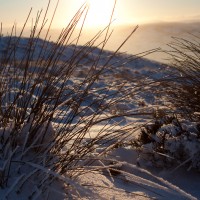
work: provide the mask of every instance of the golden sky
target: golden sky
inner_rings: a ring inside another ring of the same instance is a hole
[[[200,0],[117,0],[117,3],[113,19],[115,19],[114,24],[137,24],[153,22],[185,21],[200,20]],[[74,14],[83,3],[87,1],[90,5],[90,9],[87,18],[86,22],[86,26],[95,27],[103,25],[104,27],[109,21],[110,16],[114,4],[114,0],[61,0],[57,12],[56,17],[53,24],[55,28],[65,27]],[[10,26],[17,21],[18,26],[21,26],[25,20],[30,8],[33,7],[33,12],[31,17],[34,21],[37,11],[43,8],[45,10],[49,0],[0,0],[0,8],[1,22],[6,26]],[[57,1],[55,0],[51,0],[50,13],[52,13]]]

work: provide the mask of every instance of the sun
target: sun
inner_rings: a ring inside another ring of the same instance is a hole
[[[110,16],[111,16],[114,5],[115,0],[88,0],[87,2],[89,6],[89,9],[86,21],[87,26],[93,27],[100,26],[104,26],[108,24],[110,20]]]

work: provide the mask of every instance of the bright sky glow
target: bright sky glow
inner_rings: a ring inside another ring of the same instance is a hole
[[[118,0],[117,5],[115,11],[114,19],[116,24],[132,24],[130,23],[138,24],[152,22],[175,21],[181,21],[196,20],[200,21],[200,0]],[[74,14],[83,3],[87,1],[90,3],[90,10],[87,17],[86,24],[87,26],[94,27],[108,24],[112,10],[114,2],[114,0],[60,0],[59,8],[58,9],[55,20],[53,25],[58,28],[66,26],[67,24]],[[17,22],[18,26],[21,26],[25,20],[28,13],[31,7],[33,7],[33,13],[31,17],[34,20],[38,10],[43,8],[45,10],[49,0],[0,0],[0,22],[2,22],[5,27],[13,25],[14,22]],[[57,1],[55,0],[51,0],[51,5],[49,13],[52,13]]]
[[[96,26],[104,26],[109,23],[111,15],[114,5],[115,1],[113,0],[89,0],[87,1],[89,5],[89,10],[86,21],[87,25],[91,27]]]

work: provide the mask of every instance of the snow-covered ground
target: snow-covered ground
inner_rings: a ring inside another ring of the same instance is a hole
[[[129,141],[134,141],[141,129],[138,128],[124,140],[125,144],[111,149],[101,162],[93,162],[93,168],[96,166],[98,170],[90,170],[89,166],[85,166],[85,172],[75,179],[85,189],[80,191],[80,199],[113,199],[120,200],[133,199],[171,199],[175,200],[188,199],[200,199],[200,187],[199,183],[200,179],[199,172],[192,169],[188,172],[184,165],[176,169],[162,167],[158,167],[151,162],[151,156],[147,159],[141,159],[141,152]],[[110,113],[118,114],[120,117],[109,120],[110,124],[118,123],[114,129],[119,130],[126,126],[138,127],[144,124],[152,121],[153,112],[159,107],[165,108],[164,98],[159,100],[150,90],[149,84],[158,79],[165,76],[167,66],[160,63],[124,54],[117,54],[111,61],[110,67],[98,81],[94,83],[81,105],[81,112],[73,120],[72,125],[77,123],[83,116],[90,116],[98,109],[99,103],[102,99],[108,101],[114,98],[120,98],[124,95],[130,98],[121,98],[121,101],[106,109],[104,114],[100,117],[109,116]],[[99,55],[100,50],[95,48],[88,54],[87,58],[81,61],[80,65],[73,74],[64,84],[69,88],[63,96],[63,101],[68,101],[75,94],[85,89],[85,86],[77,88],[83,82],[85,77],[90,73],[90,60],[97,60]],[[70,110],[64,111],[63,102],[60,102],[58,113],[52,119],[52,129],[57,126],[63,123],[67,123],[68,117],[72,111]],[[34,58],[41,56],[45,61],[48,49],[49,51],[54,43],[47,43],[44,55],[40,55],[42,46],[40,45],[43,41],[39,41],[32,56],[33,67],[28,70],[34,70],[35,74],[40,73],[41,69],[35,65]],[[63,62],[70,58],[74,52],[82,48],[71,45],[62,52],[59,62]],[[85,136],[86,141],[96,136],[106,124],[100,123],[91,128]],[[23,59],[27,44],[27,39],[21,39],[19,47],[16,51],[15,57],[19,60]],[[18,199],[17,195],[9,194],[13,192],[8,189],[0,188],[0,199]],[[99,66],[103,66],[112,53],[108,51],[104,51],[99,62]],[[10,38],[1,38],[0,45],[0,50],[1,56],[5,53],[6,45],[6,41]],[[58,80],[50,92],[56,91],[64,82]],[[17,81],[11,87],[13,92],[18,89]],[[68,199],[65,194],[61,194],[56,198],[61,199]],[[40,95],[39,88],[32,100],[37,99],[37,95]],[[47,195],[46,199],[55,199],[55,196]],[[101,147],[96,146],[96,152],[101,151]],[[6,131],[1,128],[1,136]],[[15,97],[14,93],[12,97],[8,96],[9,100]],[[12,191],[17,186],[17,182],[13,186]],[[7,66],[11,71],[13,66]],[[124,89],[118,92],[122,85]],[[39,166],[30,166],[35,169]],[[25,192],[24,199],[27,199]],[[25,132],[27,127],[22,130]],[[2,172],[4,166],[1,166]],[[30,79],[29,85],[32,84]],[[25,173],[27,169],[23,169]],[[141,92],[141,85],[143,87]]]

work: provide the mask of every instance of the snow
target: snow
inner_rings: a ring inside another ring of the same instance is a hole
[[[120,163],[121,164],[120,168],[113,172],[110,170],[112,178],[105,170],[102,174],[95,172],[87,172],[83,175],[79,177],[80,183],[87,185],[90,192],[89,196],[88,196],[83,199],[123,199],[127,200],[132,199],[177,199],[197,199],[196,197],[186,192],[187,191],[185,180],[184,176],[185,172],[184,170],[177,174],[176,175],[176,181],[172,179],[173,174],[168,171],[162,171],[151,173],[150,171],[141,168],[134,164],[136,162],[137,154],[135,150],[129,149],[120,148],[113,152],[111,157],[116,156]],[[193,188],[191,191],[196,194],[199,187],[195,189],[190,185],[190,188]],[[167,180],[169,180],[177,184],[173,184]],[[185,191],[181,189],[182,186],[186,190]],[[194,182],[195,186],[199,182]],[[177,181],[181,179],[183,181]],[[192,178],[190,177],[192,183]]]
[[[0,188],[0,199],[27,199],[27,195],[34,193],[34,199],[41,199],[42,190],[34,187],[41,180],[29,178],[39,170],[47,174],[51,175],[73,187],[70,191],[72,198],[91,199],[135,200],[154,199],[171,199],[175,200],[188,199],[200,199],[200,185],[198,184],[200,180],[199,172],[196,170],[200,168],[200,160],[199,156],[200,148],[199,142],[197,138],[195,126],[192,122],[186,121],[181,121],[182,129],[188,133],[181,136],[177,134],[178,130],[177,126],[173,123],[161,125],[156,133],[150,137],[152,141],[142,145],[140,149],[135,148],[131,143],[138,136],[140,128],[134,128],[146,123],[150,125],[151,117],[158,106],[162,109],[157,111],[156,115],[165,115],[163,102],[158,102],[156,98],[149,90],[148,83],[165,76],[165,66],[157,62],[139,58],[129,59],[129,62],[125,63],[123,61],[131,55],[122,54],[124,55],[117,55],[113,60],[110,68],[103,77],[93,84],[86,97],[81,100],[80,109],[77,115],[71,122],[71,129],[82,117],[89,117],[98,110],[99,105],[104,106],[106,102],[111,102],[111,105],[105,109],[105,113],[101,113],[100,122],[93,126],[85,135],[85,144],[101,132],[104,133],[104,128],[116,123],[115,129],[124,133],[123,141],[129,145],[121,145],[111,148],[105,141],[105,146],[108,152],[105,157],[102,148],[96,144],[95,150],[90,157],[95,160],[95,152],[102,154],[103,159],[94,161],[92,168],[85,166],[82,174],[77,176],[75,180],[55,172],[51,169],[46,168],[30,161],[24,161],[28,167],[21,167],[21,175],[14,177],[17,170],[13,166],[10,173],[12,177],[9,188]],[[49,93],[56,93],[62,86],[66,87],[57,111],[53,114],[52,121],[45,121],[41,127],[37,130],[34,142],[43,141],[42,146],[46,145],[55,138],[55,132],[54,128],[66,123],[66,124],[71,120],[70,115],[74,112],[73,108],[79,101],[76,94],[81,94],[87,86],[80,84],[89,73],[94,73],[99,70],[98,68],[91,72],[87,63],[88,60],[97,58],[99,52],[98,48],[94,48],[93,50],[81,64],[78,69],[74,72],[72,77],[64,82],[56,79]],[[18,152],[23,151],[22,156],[33,147],[24,148],[28,143],[29,131],[33,123],[34,116],[30,116],[29,120],[21,125],[21,134],[17,141],[18,145],[15,151]],[[176,154],[181,147],[181,151],[186,153],[184,162],[180,163],[177,168],[169,169],[162,167],[165,165],[161,157],[171,160],[176,159]],[[48,59],[51,54],[50,50],[54,44],[45,42],[46,47],[45,51],[40,54],[43,41],[38,38],[32,60],[40,56],[45,60]],[[55,181],[53,186],[49,185],[52,194],[46,194],[46,199],[67,199],[69,194],[65,194],[62,190],[59,181]],[[75,47],[72,45],[63,49],[60,61],[65,61],[69,59],[73,52],[81,50],[81,47]],[[164,131],[168,131],[167,139],[164,143],[164,147],[169,152],[157,155],[155,152],[156,145],[162,141],[162,136]],[[9,144],[6,144],[8,149],[7,158],[0,157],[0,176],[4,171],[14,153],[9,151]],[[0,128],[0,136],[7,140],[11,135],[15,121],[9,121],[6,129]],[[23,58],[24,52],[28,44],[28,40],[24,38],[19,41],[19,47],[15,56],[19,60]],[[5,100],[13,101],[15,97],[15,93],[21,84],[19,80],[11,83],[11,97],[5,94]],[[12,191],[20,190],[26,178],[31,180],[20,197]],[[35,87],[34,95],[30,99],[32,102],[40,96],[43,86],[39,85]],[[63,155],[74,145],[72,141],[77,138],[71,136],[71,141],[60,150]],[[102,55],[98,66],[101,67],[112,52],[106,51]],[[5,52],[7,38],[2,38],[0,42],[0,55]],[[101,118],[111,117],[110,113],[114,113],[120,116],[116,118],[111,118],[108,124],[101,123]],[[39,73],[43,70],[33,64],[29,71],[37,69],[35,73]],[[19,97],[19,106],[23,102],[23,98],[29,98],[28,92],[26,95]],[[130,134],[121,129],[122,126],[131,127]],[[112,105],[112,101],[116,98],[116,93],[121,101],[116,104]],[[144,90],[140,92],[140,84],[147,82]],[[31,87],[33,84],[31,79],[25,87]],[[191,161],[188,171],[184,164]],[[31,104],[27,108],[27,115],[30,114]],[[146,78],[140,79],[139,83],[133,80],[138,80],[139,75]],[[51,106],[55,101],[50,101],[45,104]],[[42,132],[47,132],[48,134],[43,138]],[[79,130],[86,124],[79,124]],[[76,147],[70,152],[73,156]],[[115,62],[119,60],[122,61],[120,65]],[[128,94],[131,98],[122,98]],[[15,68],[11,66],[7,66],[11,70]],[[28,156],[33,157],[33,151]],[[54,72],[56,77],[56,70],[50,69]],[[124,112],[131,115],[124,116]],[[70,104],[70,108],[66,109],[68,104]],[[121,83],[122,77],[125,81]],[[2,103],[6,106],[6,101]],[[123,84],[123,90],[120,89]],[[1,144],[0,148],[4,148]],[[14,40],[18,39],[13,37]]]

